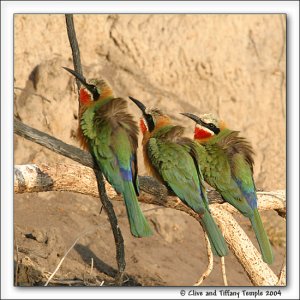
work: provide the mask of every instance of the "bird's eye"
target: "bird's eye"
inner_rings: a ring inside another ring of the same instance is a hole
[[[216,134],[218,134],[220,131],[221,130],[212,123],[208,123],[207,126],[207,128],[214,132]]]
[[[98,100],[98,99],[100,95],[98,91],[96,85],[95,87],[94,85],[93,90],[92,92],[94,101]]]
[[[216,127],[213,123],[209,123],[208,126],[210,129],[216,129]]]
[[[154,130],[155,126],[153,118],[150,114],[145,114],[145,120],[146,120],[149,131],[150,132]]]

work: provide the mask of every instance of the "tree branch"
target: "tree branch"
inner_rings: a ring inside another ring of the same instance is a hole
[[[118,273],[116,277],[116,281],[117,285],[122,285],[122,279],[126,264],[125,259],[124,240],[120,229],[118,225],[118,221],[115,214],[113,207],[107,196],[105,188],[104,179],[102,172],[98,169],[94,169],[95,174],[97,179],[97,184],[99,196],[103,206],[108,216],[109,221],[113,232],[116,248],[116,257],[118,268]],[[65,14],[68,36],[72,52],[74,68],[76,72],[82,75],[82,69],[80,57],[80,52],[76,36],[72,14]],[[77,87],[79,93],[80,85],[80,81],[76,78]],[[96,164],[93,158],[92,159],[95,166]],[[80,110],[80,100],[78,109]]]
[[[14,133],[26,139],[45,147],[50,150],[54,152],[69,158],[85,166],[95,169],[97,169],[97,165],[94,162],[91,154],[76,147],[65,143],[58,139],[48,134],[38,130],[26,125],[19,120],[14,116]]]
[[[66,24],[68,37],[70,44],[72,52],[73,62],[75,71],[80,74],[82,75],[82,68],[80,56],[80,51],[77,40],[75,31],[73,19],[73,15],[71,14],[65,14]],[[76,82],[78,90],[80,89],[80,82],[76,77]]]
[[[205,279],[206,278],[209,276],[212,271],[213,267],[213,255],[210,242],[206,232],[204,230],[204,235],[205,239],[207,252],[208,256],[208,264],[207,269],[203,272],[201,276],[198,280],[194,285],[195,286],[200,286]]]
[[[273,286],[277,284],[278,278],[266,263],[264,263],[258,250],[254,247],[252,243],[246,234],[234,218],[231,213],[223,209],[222,205],[218,204],[215,204],[210,206],[212,216],[220,227],[225,239],[229,246],[231,250],[238,260],[243,267],[252,283],[256,286]]]
[[[94,163],[93,159],[90,153],[82,150],[74,146],[67,144],[56,138],[22,123],[16,118],[14,118],[14,133],[47,148],[48,149],[71,159],[89,168],[97,169],[98,168]],[[139,176],[140,190],[145,192],[148,194],[155,196],[156,200],[155,199],[157,205],[162,205],[165,201],[167,206],[168,199],[177,199],[167,188],[152,177],[146,176]],[[268,210],[272,209],[285,216],[286,212],[285,199],[285,191],[278,191],[274,192],[258,192],[259,203],[259,210]],[[232,213],[237,212],[237,210],[232,206],[224,202],[218,193],[214,191],[208,191],[209,200],[211,204],[217,203],[222,204],[222,208]],[[75,180],[80,176],[84,176],[84,171],[93,182],[94,176],[92,170],[84,168],[81,172],[79,169],[72,171],[79,172],[76,177],[71,180]],[[87,195],[96,196],[93,189],[83,189],[82,193]],[[21,183],[20,188],[30,189],[25,192],[34,192],[34,187],[24,187]],[[61,172],[67,172],[69,168],[64,168],[64,165],[59,165],[62,167],[57,166],[56,168],[61,168]],[[110,198],[111,196],[112,191],[107,191]],[[111,188],[106,184],[106,189]],[[90,180],[88,184],[92,184]],[[49,187],[44,187],[48,190]]]
[[[49,135],[30,127],[15,119],[14,128],[14,132],[19,135],[48,148],[48,149],[72,159],[84,165],[64,164],[46,165],[48,164],[15,166],[15,181],[14,185],[15,193],[24,193],[50,191],[69,191],[98,197],[97,183],[94,172],[91,168],[97,168],[94,163],[90,154],[75,147],[67,144]],[[253,245],[247,236],[230,213],[236,212],[235,208],[228,204],[223,202],[219,195],[214,191],[208,191],[208,195],[210,202],[211,213],[223,232],[225,239],[233,253],[244,268],[248,276],[254,285],[276,285],[278,278],[272,271],[267,264],[262,261],[260,254]],[[178,205],[178,198],[168,191],[168,189],[153,178],[146,176],[139,176],[140,182],[140,190],[143,192],[139,198],[141,202],[158,205],[183,211],[199,221],[199,216],[188,207],[181,202]],[[286,212],[285,194],[283,190],[274,192],[259,192],[258,196],[259,210],[275,210],[281,215],[285,216]],[[118,196],[112,187],[105,180],[105,186],[108,197],[113,200],[119,201],[123,199]]]
[[[24,193],[50,191],[68,191],[98,197],[97,185],[94,173],[91,169],[83,166],[72,164],[55,164],[51,165],[43,164],[37,165],[16,165],[14,173],[15,174],[14,189],[15,193]],[[215,203],[210,205],[212,215],[224,234],[225,239],[234,255],[235,255],[245,270],[252,283],[259,286],[266,285],[276,285],[279,280],[267,264],[262,261],[261,256],[248,237],[233,217],[231,213],[233,208],[226,203],[221,204]],[[158,205],[179,210],[185,212],[199,221],[199,216],[188,207],[181,202],[178,205],[178,198],[174,196],[160,194],[152,195],[148,193],[142,192],[139,198],[141,202]],[[259,209],[264,210],[274,209],[276,210],[285,211],[285,199],[280,199],[269,194],[267,195],[258,195]],[[111,200],[116,201],[122,201],[122,199],[109,184],[105,180],[105,185],[107,193]],[[142,177],[149,185],[155,181],[147,177]],[[209,191],[208,198],[215,197],[215,192]],[[152,191],[153,188],[147,189]],[[274,194],[278,194],[278,190]]]

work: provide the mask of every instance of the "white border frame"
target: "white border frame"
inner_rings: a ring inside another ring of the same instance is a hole
[[[27,288],[13,287],[13,191],[13,13],[20,13],[286,13],[288,20],[288,34],[287,55],[288,59],[287,72],[288,89],[287,98],[288,129],[287,136],[289,143],[287,150],[288,186],[288,231],[290,239],[288,250],[288,288],[281,288],[282,299],[297,299],[299,295],[299,176],[299,1],[172,1],[150,2],[140,1],[99,1],[17,1],[13,2],[1,1],[1,147],[1,264],[1,298],[6,299],[85,299],[118,299],[178,299],[187,297],[180,296],[180,287],[141,288],[137,287],[127,288],[83,288],[50,288]],[[208,291],[216,288],[195,288],[191,287],[184,290]],[[229,288],[230,290],[239,291],[250,288]],[[215,299],[220,297],[204,297],[200,298]],[[265,288],[256,287],[255,290],[265,290]],[[264,296],[263,299],[278,298]],[[271,288],[267,290],[279,290],[279,288]],[[251,297],[239,297],[245,299],[250,299]]]

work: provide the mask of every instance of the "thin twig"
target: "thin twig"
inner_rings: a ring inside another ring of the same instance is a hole
[[[94,262],[93,258],[91,258],[91,262],[90,275],[92,275],[93,270]]]
[[[226,274],[225,259],[224,255],[222,258],[221,256],[221,266],[222,274],[224,285],[224,286],[228,286],[228,284]]]
[[[98,190],[103,206],[106,211],[109,218],[115,241],[116,247],[116,255],[118,267],[118,272],[116,278],[116,285],[122,285],[122,279],[126,264],[125,261],[125,257],[124,242],[122,234],[120,229],[118,225],[118,221],[114,211],[113,206],[108,197],[106,191],[105,184],[102,172],[98,171],[99,170],[94,170],[96,177]]]
[[[57,272],[62,264],[64,260],[68,254],[73,248],[81,237],[82,237],[88,233],[95,230],[97,228],[92,228],[94,229],[90,229],[84,232],[79,235],[71,246],[67,251],[58,264],[56,268],[49,278],[48,279],[44,286],[47,286],[51,280]]]
[[[72,52],[73,61],[74,67],[76,72],[82,75],[82,68],[80,56],[80,50],[79,48],[73,21],[73,14],[65,14],[67,31],[70,44]],[[76,82],[78,90],[79,92],[80,86],[80,82],[76,77]]]
[[[211,248],[210,242],[206,233],[205,231],[204,233],[208,257],[208,264],[207,268],[204,273],[203,273],[199,279],[194,285],[195,286],[200,286],[205,279],[209,276],[213,269],[213,254]]]
[[[121,286],[122,283],[122,279],[126,264],[125,259],[124,240],[120,229],[118,223],[113,207],[106,193],[104,180],[102,172],[99,170],[94,170],[97,179],[97,183],[100,199],[109,219],[113,233],[116,247],[116,257],[118,268],[118,272],[116,278],[116,283]],[[82,69],[80,57],[80,52],[76,36],[72,14],[65,14],[68,36],[72,52],[74,68],[76,72],[82,75]],[[78,79],[76,79],[77,87],[79,92],[80,87],[80,83]],[[80,108],[80,101],[79,103],[79,110]],[[93,159],[94,163],[96,161]]]
[[[14,87],[14,89],[23,91],[29,94],[39,97],[43,100],[47,101],[47,102],[51,103],[51,100],[50,100],[42,95],[35,93],[32,92],[27,90],[27,89],[22,88],[18,87]]]
[[[257,194],[264,195],[270,195],[275,197],[281,200],[285,198],[282,194],[282,193],[267,192],[265,191],[257,191]]]

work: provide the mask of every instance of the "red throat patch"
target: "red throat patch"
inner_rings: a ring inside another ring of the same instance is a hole
[[[81,103],[86,105],[91,103],[92,102],[91,97],[91,95],[83,88],[81,88],[80,91],[80,101]]]
[[[140,127],[141,131],[143,134],[148,130],[146,125],[145,124],[144,120],[142,117],[140,120]]]
[[[195,127],[194,135],[194,139],[199,140],[205,139],[211,137],[212,135],[212,134],[208,132],[201,128],[197,127]]]

